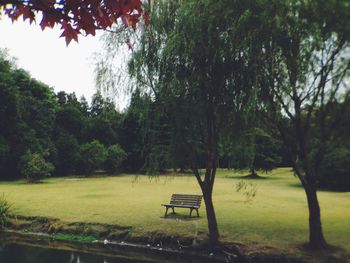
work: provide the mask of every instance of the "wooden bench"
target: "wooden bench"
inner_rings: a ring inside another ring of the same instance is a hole
[[[167,213],[169,208],[172,208],[173,213],[175,213],[174,209],[175,207],[182,208],[189,208],[190,210],[190,218],[194,209],[197,213],[197,217],[199,217],[198,209],[200,208],[202,197],[202,195],[198,195],[178,194],[174,194],[171,196],[170,203],[168,204],[163,204],[161,205],[166,207],[165,216],[166,217],[167,217]]]

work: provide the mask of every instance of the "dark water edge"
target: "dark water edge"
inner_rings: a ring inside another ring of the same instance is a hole
[[[142,263],[155,262],[157,261],[138,259],[129,259],[121,257],[111,257],[80,252],[64,250],[46,248],[34,246],[12,243],[14,244],[7,244],[4,248],[0,250],[0,262],[3,263],[131,263],[138,262]]]
[[[0,263],[137,263],[135,262],[144,263],[158,262],[173,263],[190,263],[223,262],[222,260],[212,258],[202,257],[198,255],[187,255],[170,251],[153,250],[148,248],[124,246],[116,246],[111,244],[95,243],[84,244],[73,242],[50,240],[45,237],[36,237],[28,235],[14,234],[2,234],[0,240]]]

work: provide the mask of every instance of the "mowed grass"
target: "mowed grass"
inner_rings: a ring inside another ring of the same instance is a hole
[[[0,193],[4,193],[8,201],[12,203],[17,214],[35,216],[55,217],[68,222],[94,222],[132,226],[133,235],[144,235],[150,232],[160,232],[170,235],[194,236],[202,232],[207,233],[207,226],[204,203],[199,211],[201,218],[192,220],[185,220],[163,219],[165,209],[160,204],[168,202],[172,193],[201,194],[195,178],[191,175],[185,176],[161,176],[155,177],[128,175],[118,175],[120,176],[84,178],[52,178],[44,180],[42,184],[28,184],[22,181],[0,183]],[[236,192],[235,185],[242,180],[241,175],[231,170],[219,170],[214,188],[214,201],[219,227],[223,240],[264,245],[285,249],[307,242],[308,238],[308,214],[306,198],[303,190],[289,168],[280,168],[267,175],[266,179],[252,180],[244,180],[248,183],[252,183],[256,186],[257,194],[250,202],[246,202],[246,197],[240,192]],[[321,191],[319,195],[324,230],[326,238],[332,245],[341,246],[350,252],[350,193],[340,193]],[[177,213],[185,215],[189,214],[189,209],[176,209]]]

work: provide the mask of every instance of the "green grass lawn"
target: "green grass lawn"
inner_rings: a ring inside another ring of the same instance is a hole
[[[165,210],[160,203],[167,203],[172,193],[201,194],[195,178],[191,176],[160,176],[152,178],[147,176],[121,175],[119,176],[87,178],[50,178],[39,184],[28,184],[22,181],[0,183],[0,190],[13,205],[17,214],[25,215],[53,217],[70,222],[84,222],[116,224],[133,227],[133,234],[142,235],[148,232],[158,231],[171,235],[177,235],[192,236],[207,231],[207,227],[204,207],[200,208],[200,219],[186,221],[162,218]],[[256,243],[285,249],[306,242],[308,238],[308,223],[306,198],[303,189],[299,186],[298,181],[287,168],[275,170],[267,175],[267,179],[253,180],[246,180],[257,187],[257,194],[250,202],[246,202],[246,197],[240,192],[236,193],[235,184],[241,180],[240,175],[228,170],[219,170],[214,189],[214,203],[216,210],[219,227],[223,240],[227,240],[252,244]],[[350,193],[338,193],[321,191],[319,195],[325,235],[330,244],[341,246],[350,252]],[[178,213],[189,214],[189,209],[177,209]]]

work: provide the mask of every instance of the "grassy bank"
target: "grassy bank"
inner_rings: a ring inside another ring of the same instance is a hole
[[[205,209],[201,206],[199,219],[187,220],[166,219],[162,218],[164,213],[161,203],[167,203],[172,193],[201,193],[194,176],[162,176],[151,178],[146,176],[122,175],[110,177],[80,178],[50,178],[39,184],[28,184],[23,181],[0,183],[0,193],[4,192],[6,197],[14,206],[16,213],[23,215],[36,216],[54,217],[67,222],[87,222],[131,226],[133,235],[143,235],[149,232],[162,232],[170,235],[180,235],[187,236],[204,235],[207,231],[206,226]],[[305,195],[296,178],[292,176],[290,169],[276,169],[264,179],[246,181],[254,184],[257,190],[256,195],[250,202],[246,202],[246,196],[240,192],[236,192],[235,185],[241,180],[240,175],[228,170],[219,170],[214,190],[214,198],[219,226],[223,239],[251,244],[258,243],[283,249],[300,244],[307,241],[308,233],[307,205]],[[337,193],[324,191],[319,193],[325,236],[330,243],[344,248],[350,251],[350,193]],[[176,210],[180,214],[187,215],[189,210]]]

